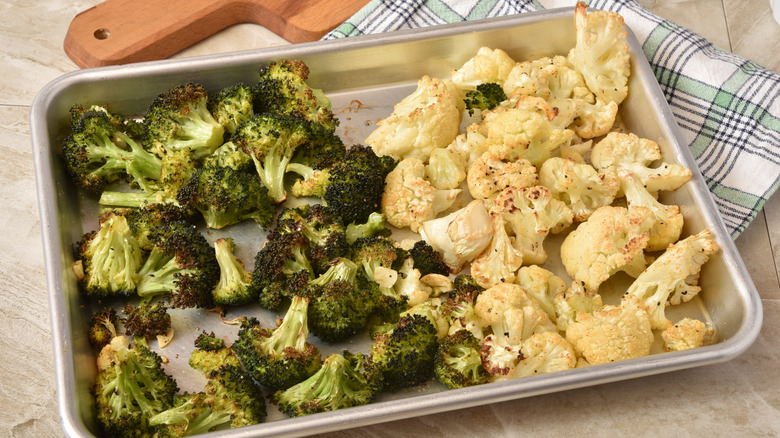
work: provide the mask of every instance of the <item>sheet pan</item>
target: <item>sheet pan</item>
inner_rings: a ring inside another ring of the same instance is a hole
[[[339,133],[347,144],[360,143],[373,128],[373,123],[390,113],[394,104],[412,90],[421,75],[446,77],[484,46],[501,48],[517,61],[547,55],[566,54],[574,44],[573,8],[361,37],[201,57],[83,70],[64,75],[43,87],[32,105],[30,120],[40,207],[55,358],[58,403],[64,431],[70,438],[91,436],[95,429],[89,391],[95,371],[94,356],[86,342],[87,315],[71,269],[73,244],[84,232],[97,228],[97,205],[77,192],[68,180],[59,155],[59,146],[68,129],[68,110],[72,104],[110,104],[111,110],[124,114],[141,113],[156,94],[186,81],[198,81],[212,91],[236,82],[253,82],[259,66],[273,59],[302,58],[311,68],[310,84],[326,91],[341,122]],[[622,123],[631,132],[660,143],[666,161],[677,162],[694,169],[693,180],[662,200],[680,205],[686,219],[685,236],[707,227],[713,231],[722,250],[703,267],[701,283],[703,291],[696,299],[674,311],[710,319],[717,329],[717,344],[685,352],[663,353],[656,347],[650,357],[450,391],[437,383],[383,396],[371,405],[287,420],[269,403],[269,420],[264,424],[212,434],[225,437],[274,436],[302,436],[565,390],[726,361],[739,355],[757,338],[762,318],[761,302],[744,265],[719,216],[713,200],[688,148],[681,142],[677,126],[638,42],[628,29],[632,66],[628,98],[621,106]],[[181,311],[174,316],[175,343],[161,352],[170,359],[169,370],[187,375],[186,359],[194,338],[203,329],[234,339],[237,327],[224,325],[204,311]],[[249,267],[264,235],[255,224],[243,224],[222,232],[205,232],[210,241],[228,234],[237,240],[240,256]],[[324,354],[347,348],[357,351],[368,346],[368,338],[334,346],[318,344]],[[277,316],[258,308],[248,308],[227,317],[251,314],[270,324]],[[178,380],[182,389],[197,389],[200,383],[195,375]],[[549,241],[550,259],[556,259],[555,242]]]

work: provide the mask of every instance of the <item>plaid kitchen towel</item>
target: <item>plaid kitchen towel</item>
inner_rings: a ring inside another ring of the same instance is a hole
[[[719,210],[732,237],[736,238],[756,216],[768,198],[777,189],[780,179],[780,76],[750,61],[716,47],[700,36],[651,13],[634,0],[591,0],[589,8],[615,11],[620,13],[641,43],[680,128],[715,199]],[[372,0],[367,6],[324,38],[335,38],[412,28],[535,11],[547,8],[574,7],[575,0]]]

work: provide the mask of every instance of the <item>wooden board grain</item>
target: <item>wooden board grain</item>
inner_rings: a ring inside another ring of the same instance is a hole
[[[241,23],[253,23],[263,26],[292,43],[315,41],[347,19],[366,4],[368,0],[127,0],[108,0],[77,15],[71,23],[64,41],[64,51],[76,64],[83,68],[164,59],[230,26]]]

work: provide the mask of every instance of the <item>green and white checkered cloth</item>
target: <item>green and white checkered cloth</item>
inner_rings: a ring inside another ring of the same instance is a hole
[[[642,45],[644,53],[652,67],[681,130],[712,193],[729,232],[736,238],[756,216],[780,182],[780,76],[750,61],[716,47],[700,36],[650,12],[634,0],[591,0],[589,8],[615,11],[621,14]],[[363,9],[324,38],[336,38],[457,22],[541,10],[547,8],[574,7],[575,0],[372,0]]]

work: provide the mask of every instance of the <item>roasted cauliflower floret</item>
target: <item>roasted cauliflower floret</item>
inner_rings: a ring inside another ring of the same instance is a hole
[[[570,145],[565,147],[561,147],[560,152],[560,157],[566,159],[570,159],[575,162],[580,163],[586,163],[584,156],[588,154],[592,148],[593,144],[593,140],[588,140],[581,142],[577,143],[573,143]]]
[[[430,297],[432,292],[432,288],[421,281],[422,276],[419,270],[414,267],[413,258],[409,257],[403,261],[401,268],[397,272],[397,277],[393,287],[399,295],[407,298],[407,306],[412,307],[427,301]]]
[[[493,232],[491,244],[471,263],[471,274],[477,283],[485,289],[500,283],[511,282],[515,280],[515,273],[523,263],[523,252],[514,247],[514,239],[508,235],[503,218],[498,213],[491,213]]]
[[[456,152],[465,162],[467,168],[484,153],[487,152],[487,130],[479,124],[474,123],[468,126],[465,133],[459,134],[445,149],[449,151]]]
[[[670,326],[661,333],[665,351],[679,351],[691,349],[711,344],[715,332],[703,322],[696,319],[686,317],[674,324]]]
[[[466,178],[466,163],[464,158],[457,152],[448,148],[438,148],[433,150],[428,162],[425,166],[425,174],[426,178],[436,189],[443,190],[447,190],[456,189]]]
[[[574,98],[590,100],[594,99],[593,95],[588,88],[581,74],[573,69],[567,58],[562,56],[542,57],[517,63],[509,73],[503,84],[504,91],[509,97],[518,95],[535,96],[548,100],[554,97],[563,98]]]
[[[464,107],[462,93],[455,83],[425,76],[420,79],[416,90],[396,104],[391,115],[377,123],[377,128],[366,138],[365,143],[371,146],[378,156],[390,156],[399,161],[405,158],[416,158],[426,163],[434,148],[443,148],[450,144],[458,134],[462,113]]]
[[[544,241],[549,234],[559,232],[572,224],[573,213],[563,202],[553,198],[551,192],[543,186],[534,186],[523,188],[508,187],[501,192],[493,202],[490,211],[501,216],[505,222],[510,235],[514,237],[515,246],[523,253],[523,264],[543,264],[548,257],[544,247]]]
[[[579,137],[585,139],[589,139],[607,134],[614,125],[618,110],[618,104],[614,102],[604,102],[600,100],[592,103],[582,100],[579,101],[575,100],[574,116],[572,122],[567,126]],[[560,106],[560,99],[551,101],[553,105]]]
[[[464,63],[462,67],[452,72],[451,76],[451,80],[461,88],[465,90],[473,90],[478,85],[482,83],[494,83],[503,84],[515,64],[515,62],[507,53],[500,49],[493,49],[486,47],[482,47],[477,51],[476,55]]]
[[[514,368],[511,378],[513,379],[545,374],[572,369],[576,367],[578,359],[574,347],[562,336],[556,332],[549,331],[535,334],[523,341],[520,351],[522,358]]]
[[[469,191],[474,199],[491,200],[504,189],[511,186],[519,188],[534,186],[538,181],[536,169],[529,161],[522,159],[515,161],[504,161],[489,152],[486,152],[469,166],[466,180]]]
[[[484,368],[489,372],[489,381],[498,381],[514,379],[572,369],[577,366],[578,360],[575,350],[569,342],[557,332],[549,331],[534,334],[519,344],[510,344],[506,338],[501,338],[490,335],[483,340],[480,352]]]
[[[646,263],[643,251],[649,239],[649,231],[656,221],[655,217],[650,210],[644,207],[636,207],[629,209],[617,206],[605,206],[596,210],[587,221],[582,223],[565,238],[561,246],[561,259],[566,270],[573,279],[584,283],[585,289],[597,291],[600,284],[619,271],[623,271],[635,278],[645,269]]]
[[[510,283],[503,283],[491,287],[480,293],[474,306],[474,311],[476,315],[485,325],[489,326],[492,334],[500,338],[506,338],[510,345],[517,345],[534,334],[549,331],[557,331],[557,327],[552,322],[546,312],[542,309],[537,301],[528,295],[521,285]]]
[[[431,288],[431,297],[439,297],[443,294],[453,291],[454,284],[453,280],[448,276],[435,273],[429,273],[421,277],[420,281]]]
[[[568,53],[568,58],[571,63],[583,76],[588,87],[596,96],[598,100],[620,104],[626,98],[628,91],[628,79],[630,75],[630,58],[628,44],[626,40],[627,34],[623,18],[619,13],[608,11],[599,11],[587,12],[587,4],[583,2],[578,2],[575,11],[575,24],[576,40],[575,47]]]
[[[471,261],[484,251],[491,244],[493,231],[490,214],[482,201],[474,200],[464,207],[443,217],[423,222],[419,231],[422,238],[437,251],[442,254],[443,261],[455,272],[461,270],[464,264]]]
[[[601,297],[597,292],[586,290],[582,282],[573,281],[569,288],[563,292],[556,295],[553,300],[553,306],[555,314],[555,321],[560,331],[565,331],[569,324],[573,323],[576,319],[579,313],[592,313],[599,310],[604,305]]]
[[[393,171],[388,174],[385,181],[385,189],[382,196],[381,204],[382,212],[390,224],[399,228],[409,228],[416,233],[422,222],[433,219],[440,213],[452,207],[461,189],[443,190],[436,189],[430,182],[425,179],[425,167],[422,161],[416,158],[406,158],[399,162]]]
[[[657,219],[655,225],[649,230],[649,240],[646,250],[651,251],[662,250],[679,239],[682,229],[684,220],[682,215],[678,206],[674,205],[666,205],[662,204],[636,179],[632,173],[622,170],[617,172],[621,183],[622,189],[626,197],[629,207],[642,206],[650,209]]]
[[[534,334],[548,332],[556,332],[556,327],[534,299],[527,295],[521,286],[511,283],[502,283],[487,289],[479,294],[474,305],[474,313],[476,317],[488,330],[489,334],[485,336],[482,342],[481,354],[483,366],[495,379],[508,378],[514,373],[515,368],[523,357],[521,352],[523,340],[529,338]]]
[[[537,167],[553,155],[558,148],[570,144],[574,136],[573,130],[557,128],[544,113],[536,108],[523,107],[499,107],[484,114],[482,124],[487,133],[487,149],[499,159],[512,161],[524,158]]]
[[[544,162],[539,170],[539,176],[541,184],[548,188],[556,199],[563,201],[574,213],[574,221],[580,222],[586,220],[597,208],[610,205],[614,200],[620,188],[620,183],[615,173],[609,169],[598,171],[588,164],[584,163],[579,163],[571,159],[565,159],[558,157],[554,157]]]
[[[511,343],[507,337],[490,334],[485,337],[481,343],[480,354],[483,367],[490,376],[488,380],[495,381],[509,379],[513,373],[522,356],[521,350],[522,346],[521,343]]]
[[[597,99],[589,89],[582,75],[576,71],[566,58],[562,56],[544,57],[519,63],[513,68],[504,84],[504,91],[510,96],[534,96],[542,98],[549,102],[550,106],[556,109],[555,119],[551,119],[557,127],[570,128],[581,138],[591,138],[606,134],[613,125],[617,114],[618,104],[614,102],[605,102]]]
[[[522,286],[530,296],[536,300],[540,306],[548,315],[553,323],[557,321],[554,304],[554,300],[557,295],[564,293],[567,289],[566,282],[552,272],[537,265],[522,266],[516,273],[514,282]]]
[[[543,98],[534,96],[526,96],[518,95],[504,102],[497,112],[489,113],[483,121],[486,128],[489,128],[490,121],[502,110],[518,110],[536,112],[542,115],[546,120],[550,121],[553,127],[563,129],[571,120],[562,120],[559,116],[561,112],[559,108],[552,106],[549,101]]]
[[[582,356],[591,365],[603,364],[623,360],[642,357],[649,355],[654,339],[649,318],[640,302],[636,298],[622,301],[619,306],[607,305],[600,310],[592,313],[580,313],[574,323],[569,324],[566,330],[566,339],[571,343],[578,355]]]
[[[699,233],[688,237],[673,244],[644,271],[639,275],[626,292],[624,299],[633,296],[637,297],[650,316],[653,329],[664,330],[673,324],[665,315],[665,308],[670,305],[675,305],[688,301],[700,292],[701,288],[697,284],[701,268],[719,248],[710,231],[706,229]]]
[[[657,167],[648,167],[654,162],[661,160],[661,150],[658,144],[650,140],[638,137],[634,134],[611,132],[594,146],[591,152],[591,161],[594,167],[601,170],[609,169],[630,171],[649,191],[654,194],[662,190],[675,190],[690,180],[692,176],[691,169],[678,165],[664,162]]]

